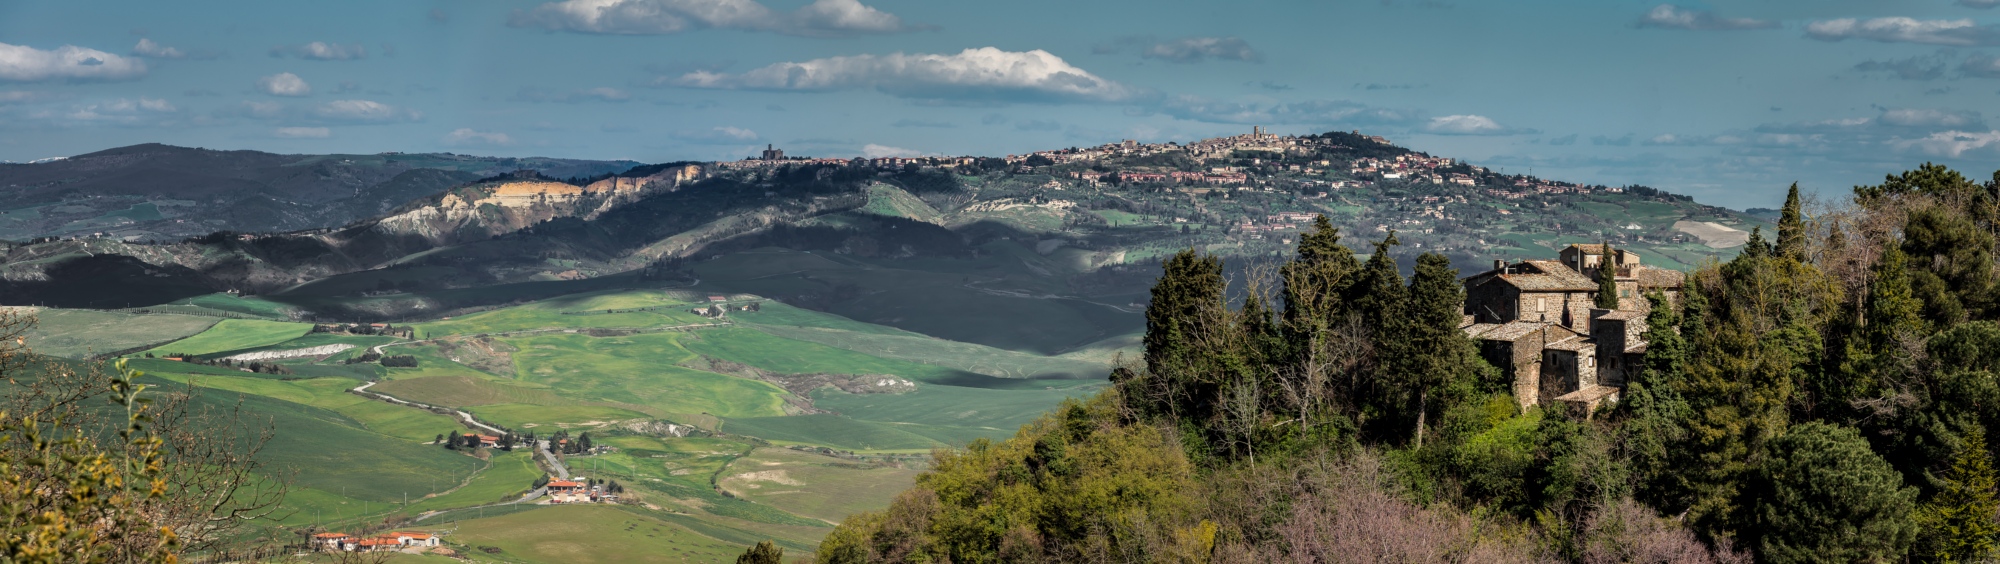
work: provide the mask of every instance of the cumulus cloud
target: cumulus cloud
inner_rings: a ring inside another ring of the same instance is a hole
[[[1489,118],[1477,115],[1451,115],[1430,119],[1422,128],[1425,132],[1444,135],[1511,135],[1532,132],[1504,126]]]
[[[1732,30],[1765,29],[1778,27],[1777,22],[1748,18],[1729,18],[1718,16],[1712,12],[1682,8],[1671,4],[1660,4],[1643,16],[1636,25],[1643,28],[1655,28],[1697,30]]]
[[[476,146],[491,147],[512,145],[514,141],[509,135],[499,132],[483,132],[468,128],[459,128],[449,133],[444,140],[446,144],[454,146]]]
[[[323,127],[280,127],[273,130],[272,135],[279,138],[296,139],[320,139],[329,138],[331,134],[330,129]]]
[[[144,62],[135,58],[121,56],[93,49],[67,45],[51,50],[43,50],[30,47],[0,43],[0,80],[24,82],[59,81],[108,81],[137,79],[148,72]]]
[[[645,35],[673,34],[692,29],[706,28],[769,32],[795,36],[828,37],[892,33],[912,30],[899,17],[862,4],[857,0],[819,0],[791,12],[776,11],[753,0],[568,0],[539,5],[527,11],[515,11],[509,19],[510,26],[596,34]]]
[[[1841,41],[1849,39],[1941,45],[1965,47],[2000,45],[2000,28],[1992,25],[1979,25],[1970,19],[1940,20],[1921,20],[1905,17],[1885,17],[1862,20],[1847,18],[1812,22],[1806,26],[1806,36],[1823,41]]]
[[[1013,52],[987,47],[965,50],[956,54],[903,54],[842,56],[798,62],[779,63],[737,74],[697,71],[685,74],[671,81],[673,85],[690,88],[789,91],[826,91],[856,89],[874,89],[895,96],[922,99],[964,99],[1097,102],[1126,102],[1143,95],[1131,87],[1090,74],[1045,51]]]
[[[293,73],[286,72],[260,78],[257,82],[258,89],[267,94],[274,96],[296,97],[309,95],[312,91],[310,85]]]
[[[1959,67],[1960,72],[1968,76],[1987,78],[2000,78],[2000,57],[1981,55],[1973,55],[1965,60]]]
[[[689,142],[711,144],[737,144],[755,141],[759,139],[759,134],[749,129],[730,126],[718,126],[707,129],[680,131],[673,136],[678,139]]]
[[[1931,109],[1920,109],[1898,108],[1884,110],[1878,119],[1885,125],[1904,127],[1937,127],[1960,128],[1984,123],[1980,112]]]
[[[903,157],[913,157],[922,156],[926,154],[916,150],[870,143],[865,145],[860,152],[862,156],[868,158]]]
[[[586,89],[563,92],[537,88],[523,88],[514,96],[518,100],[532,102],[550,102],[573,103],[592,101],[613,102],[623,102],[631,99],[630,93],[621,89],[610,87],[598,87]]]
[[[1281,103],[1247,102],[1233,102],[1184,95],[1171,98],[1160,104],[1156,111],[1179,119],[1217,123],[1263,125],[1360,126],[1410,125],[1421,121],[1421,114],[1413,111],[1375,107],[1348,101],[1319,100]]]
[[[122,98],[78,104],[65,109],[45,109],[28,114],[28,118],[48,121],[129,126],[160,125],[180,111],[177,107],[164,99],[141,97],[137,99]]]
[[[187,54],[179,49],[158,44],[149,38],[141,38],[132,50],[132,54],[136,56],[163,59],[178,59],[185,58]]]
[[[1250,47],[1246,41],[1237,37],[1188,37],[1152,43],[1139,54],[1143,58],[1163,60],[1180,63],[1189,63],[1198,62],[1211,58],[1219,60],[1229,60],[1251,62],[1262,62],[1263,55]]]
[[[349,99],[332,101],[310,108],[310,115],[321,120],[339,122],[368,123],[387,123],[417,121],[423,117],[418,111],[401,108],[368,100]]]
[[[1893,74],[1899,79],[1925,81],[1934,80],[1944,77],[1946,65],[1944,54],[1940,54],[1882,61],[1870,60],[1855,65],[1854,69],[1863,72],[1885,72]]]
[[[2000,130],[1977,132],[1952,130],[1933,133],[1925,137],[1914,139],[1903,139],[1894,141],[1890,144],[1895,148],[1907,151],[1916,151],[1930,156],[1956,158],[1964,157],[1967,153],[1990,152],[2000,155],[2000,134]]]
[[[303,59],[328,61],[343,60],[357,60],[366,58],[368,54],[366,46],[357,43],[349,45],[316,41],[300,45],[282,46],[274,47],[270,52],[271,57],[294,57]]]

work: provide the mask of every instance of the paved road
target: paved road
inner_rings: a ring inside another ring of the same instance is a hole
[[[568,470],[561,460],[552,454],[548,449],[549,440],[536,440],[536,449],[542,454],[543,458],[549,462],[560,478],[565,480],[569,479],[570,475]]]
[[[380,398],[387,401],[415,408],[428,410],[434,407],[427,404],[412,402],[378,392],[369,392],[367,389],[378,382],[367,382],[360,386],[350,389],[351,392]],[[507,431],[479,421],[470,413],[460,410],[451,410],[466,425],[475,427],[489,431],[495,435],[504,435]]]

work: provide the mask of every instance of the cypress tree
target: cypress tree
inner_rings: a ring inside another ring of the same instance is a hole
[[[1392,379],[1398,367],[1394,363],[1408,358],[1415,354],[1428,354],[1433,351],[1415,351],[1403,336],[1410,322],[1406,317],[1408,291],[1388,248],[1398,243],[1393,232],[1375,245],[1374,253],[1364,265],[1358,280],[1351,287],[1346,301],[1351,304],[1351,310],[1371,327],[1370,343],[1378,360],[1377,367]],[[1377,426],[1369,431],[1386,436],[1399,436],[1404,428],[1397,424],[1397,416],[1407,414],[1407,404],[1397,396],[1398,386],[1386,381],[1368,381],[1354,391],[1357,405],[1362,409],[1359,418],[1364,427]]]
[[[1598,269],[1598,288],[1594,297],[1594,306],[1601,309],[1615,310],[1620,309],[1619,291],[1616,285],[1617,253],[1607,241],[1601,246],[1602,254]]]
[[[1443,411],[1451,405],[1472,395],[1485,363],[1477,356],[1472,341],[1458,328],[1463,318],[1464,287],[1457,281],[1457,271],[1450,266],[1450,260],[1442,254],[1426,253],[1419,256],[1410,283],[1405,312],[1407,322],[1401,335],[1406,352],[1391,359],[1397,369],[1396,377],[1402,396],[1415,414],[1414,444],[1421,449],[1430,413]]]
[[[1803,262],[1805,261],[1805,229],[1801,215],[1798,185],[1795,181],[1790,187],[1786,201],[1781,211],[1781,216],[1778,224],[1779,232],[1776,250],[1777,256]]]
[[[1340,243],[1340,233],[1323,214],[1315,218],[1313,230],[1302,234],[1297,249],[1297,256],[1281,268],[1284,308],[1282,317],[1290,342],[1305,345],[1346,312],[1342,297],[1355,282],[1355,274],[1361,268],[1352,251]]]
[[[1924,537],[1918,556],[1926,556],[1939,562],[1973,562],[1992,558],[2000,541],[2000,525],[1994,518],[2000,511],[2000,499],[1996,499],[1996,479],[1991,456],[1987,450],[1983,431],[1975,427],[1959,440],[1952,466],[1942,477],[1942,489],[1920,509],[1917,518]]]

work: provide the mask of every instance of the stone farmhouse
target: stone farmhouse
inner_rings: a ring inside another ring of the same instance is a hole
[[[1514,393],[1522,408],[1548,402],[1576,403],[1592,410],[1603,402],[1616,402],[1630,372],[1642,365],[1646,344],[1644,336],[1650,303],[1644,295],[1658,291],[1677,303],[1684,279],[1684,272],[1642,265],[1639,255],[1621,248],[1608,257],[1603,245],[1572,245],[1559,252],[1558,260],[1495,261],[1494,269],[1462,279],[1467,291],[1464,330],[1478,343],[1480,354],[1513,381]],[[1619,294],[1618,309],[1599,309],[1593,305],[1598,289],[1597,276],[1606,268],[1612,269]]]

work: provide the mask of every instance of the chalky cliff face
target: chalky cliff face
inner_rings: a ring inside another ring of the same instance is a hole
[[[592,219],[603,213],[652,193],[670,191],[702,177],[705,172],[698,165],[669,168],[645,177],[611,177],[582,186],[539,179],[504,180],[497,183],[471,186],[447,192],[433,200],[377,221],[372,229],[391,236],[418,236],[433,244],[443,245],[486,238],[523,229],[548,220],[569,217]]]

